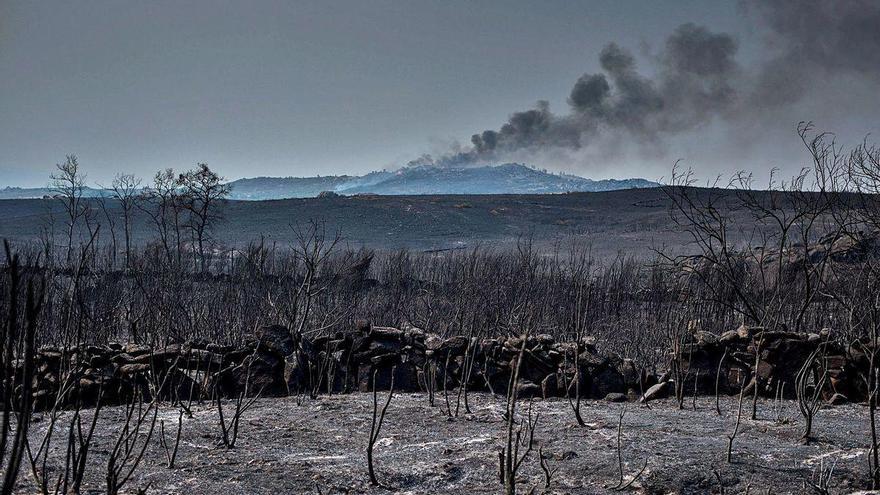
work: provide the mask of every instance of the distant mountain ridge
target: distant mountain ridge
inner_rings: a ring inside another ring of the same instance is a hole
[[[468,167],[409,166],[393,172],[378,171],[359,176],[350,175],[307,177],[261,177],[240,179],[230,182],[231,190],[230,199],[241,200],[265,200],[315,197],[324,192],[329,191],[342,195],[369,194],[392,195],[467,194],[549,194],[571,192],[591,192],[654,187],[660,184],[639,178],[594,180],[568,174],[556,174],[517,163]],[[30,188],[6,187],[0,189],[0,199],[17,199],[40,198],[54,195],[49,188]],[[110,191],[104,189],[85,187],[82,196],[89,197],[110,196]]]
[[[56,193],[49,188],[45,187],[39,188],[25,188],[12,186],[0,187],[0,199],[30,199],[48,197],[54,196]],[[85,186],[82,192],[83,197],[94,198],[105,196],[109,197],[112,191]]]
[[[242,179],[231,182],[231,199],[256,200],[313,197],[325,191],[331,191],[342,195],[365,194],[394,195],[457,194],[540,194],[574,192],[590,192],[655,187],[660,184],[639,178],[595,180],[567,174],[555,174],[516,163],[508,163],[494,166],[460,167],[415,166],[403,168],[395,172],[379,171],[360,176],[294,177],[265,177]]]

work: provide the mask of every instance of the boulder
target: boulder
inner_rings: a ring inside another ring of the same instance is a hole
[[[117,370],[120,376],[125,377],[133,376],[133,375],[145,373],[150,371],[151,366],[147,364],[139,364],[135,363],[133,364],[127,364],[120,366]]]
[[[564,387],[560,381],[557,373],[548,374],[541,383],[542,397],[545,399],[551,397],[558,397],[564,395]]]
[[[624,359],[618,363],[616,367],[623,380],[624,388],[628,389],[639,390],[641,389],[641,376],[633,360],[631,359]]]
[[[517,396],[521,398],[536,398],[541,397],[541,387],[533,382],[526,380],[521,380],[517,385]]]
[[[436,350],[436,351],[444,353],[449,352],[455,354],[459,354],[463,353],[469,342],[467,337],[463,336],[454,336],[444,340]]]
[[[132,363],[135,361],[135,356],[131,354],[123,352],[115,355],[111,359],[111,363],[122,365]]]
[[[608,358],[600,355],[591,350],[586,350],[578,356],[578,367],[597,368],[603,367],[608,363]]]
[[[622,393],[610,393],[605,396],[604,400],[608,402],[618,403],[622,402],[626,402],[628,399],[627,395]]]
[[[359,319],[354,321],[355,330],[359,333],[368,333],[372,324],[368,320],[364,319]]]
[[[375,373],[375,382],[376,390],[382,391],[386,391],[390,389],[391,385],[392,371],[394,379],[394,390],[401,392],[411,392],[420,390],[418,370],[410,363],[405,363],[393,364],[393,362],[387,362],[385,363],[361,365],[358,369],[358,389],[362,392],[371,392],[373,388],[373,378]]]
[[[191,399],[196,400],[203,396],[201,385],[183,370],[172,370],[170,375],[161,377],[163,386],[159,393],[160,399],[168,401],[180,401],[185,403]]]
[[[287,356],[293,353],[296,347],[295,342],[288,328],[281,325],[267,325],[261,327],[256,331],[255,336],[260,345],[264,346],[268,349],[282,356]]]
[[[751,339],[754,334],[754,329],[743,324],[736,330],[737,334],[740,339],[745,340]]]
[[[609,366],[590,376],[590,397],[598,398],[606,396],[611,393],[625,393],[627,389],[623,376],[614,366]]]
[[[357,359],[359,361],[365,361],[373,357],[388,354],[400,354],[405,346],[403,342],[400,340],[384,338],[373,339],[369,344],[366,350],[359,355]]]
[[[222,368],[223,362],[222,356],[213,352],[201,349],[191,349],[182,355],[176,366],[181,369],[196,370],[203,372],[215,372]]]
[[[443,339],[436,334],[430,333],[425,335],[424,340],[425,347],[427,351],[435,351],[441,348],[443,344]]]
[[[254,352],[246,357],[241,363],[225,370],[221,375],[220,380],[221,391],[224,396],[233,397],[243,393],[247,396],[254,396],[258,394],[265,396],[278,396],[286,394],[287,386],[284,380],[285,362],[283,358],[273,353],[265,352]]]
[[[404,339],[405,335],[404,331],[393,327],[388,327],[372,326],[369,332],[370,337],[377,339],[382,339],[400,341]]]
[[[527,351],[523,356],[522,362],[520,366],[519,375],[523,380],[531,381],[535,383],[541,383],[548,375],[553,374],[558,370],[558,365],[554,362],[544,353]],[[515,365],[515,357],[511,364]]]
[[[150,347],[136,344],[127,344],[124,348],[124,353],[128,354],[132,356],[138,356],[150,353],[152,349]]]
[[[716,345],[719,341],[719,337],[713,333],[706,331],[698,330],[693,333],[694,340],[698,345],[703,346]]]
[[[664,381],[650,387],[644,394],[641,398],[639,402],[648,402],[652,400],[664,398],[668,396],[670,386],[671,382],[667,381]]]
[[[310,386],[308,361],[301,352],[296,352],[285,358],[283,376],[283,380],[287,393],[293,395],[305,392]]]

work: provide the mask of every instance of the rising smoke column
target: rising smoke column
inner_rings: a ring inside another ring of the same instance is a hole
[[[830,75],[839,74],[868,80],[874,83],[880,82],[880,3],[873,0],[849,0],[834,2],[811,0],[800,1],[790,0],[759,1],[753,0],[746,3],[747,10],[768,27],[768,47],[776,52],[774,56],[762,64],[756,77],[754,90],[749,102],[759,106],[777,106],[795,103],[803,97],[813,85]]]
[[[768,59],[752,67],[741,67],[736,58],[739,44],[731,35],[690,23],[683,24],[670,34],[654,59],[656,76],[650,78],[641,74],[632,53],[612,42],[605,46],[598,57],[602,72],[582,75],[575,83],[568,98],[569,109],[563,115],[552,112],[547,101],[539,101],[534,108],[512,113],[507,121],[497,129],[484,130],[471,136],[471,147],[449,153],[437,159],[426,155],[410,164],[460,165],[495,160],[519,151],[576,150],[591,146],[602,133],[623,134],[643,144],[662,143],[665,138],[692,130],[715,119],[731,120],[752,118],[775,107],[795,104],[805,96],[814,82],[833,73],[880,80],[880,2],[869,0],[838,2],[787,0],[743,1],[746,12],[766,26]]]

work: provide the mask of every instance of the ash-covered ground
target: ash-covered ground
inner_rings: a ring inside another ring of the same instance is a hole
[[[424,394],[395,394],[375,449],[376,469],[384,487],[374,488],[368,482],[365,459],[372,409],[372,395],[362,393],[312,398],[262,398],[244,414],[236,447],[228,450],[221,446],[216,407],[208,403],[193,407],[193,417],[184,417],[182,438],[175,468],[167,469],[157,427],[142,462],[122,492],[207,494],[272,493],[500,493],[498,454],[505,440],[504,398],[481,394],[470,394],[471,412],[451,418],[446,414],[442,394],[431,408]],[[726,463],[727,436],[735,427],[737,399],[722,398],[722,417],[716,416],[713,397],[701,397],[694,412],[689,398],[684,411],[669,399],[650,403],[650,407],[628,402],[622,430],[622,455],[626,482],[648,462],[641,477],[627,490],[642,493],[811,493],[810,482],[832,467],[830,493],[848,493],[864,489],[867,481],[868,413],[865,405],[849,404],[820,410],[814,427],[817,440],[806,446],[800,441],[801,421],[795,402],[760,402],[758,421],[748,420],[748,403],[733,449],[733,463]],[[617,454],[617,426],[622,404],[591,400],[582,407],[588,427],[578,427],[566,400],[533,401],[532,413],[538,417],[534,451],[523,464],[518,493],[610,493],[619,480]],[[124,419],[124,407],[102,409],[87,471],[84,492],[104,492],[108,456]],[[64,413],[52,442],[52,462],[62,470],[69,412]],[[178,409],[162,405],[159,416],[170,439],[176,429]],[[29,466],[24,464],[18,481],[21,494],[35,492]],[[539,445],[554,472],[548,489],[537,457]],[[39,445],[48,422],[39,420],[31,426],[31,441]],[[523,400],[518,411],[525,413],[529,402]],[[87,420],[94,412],[84,411]]]

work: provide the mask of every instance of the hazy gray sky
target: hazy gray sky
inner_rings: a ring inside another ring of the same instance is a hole
[[[471,150],[471,134],[498,129],[515,112],[535,108],[537,100],[547,100],[552,117],[537,135],[529,128],[512,133],[481,158],[527,160],[535,165],[596,178],[638,176],[655,179],[666,174],[675,159],[683,158],[706,175],[739,168],[762,171],[776,165],[790,171],[803,164],[794,129],[799,120],[814,120],[820,128],[838,132],[843,143],[855,143],[879,127],[877,1],[841,2],[827,8],[816,2],[776,1],[760,8],[737,2],[685,1],[445,1],[439,2],[393,1],[31,1],[1,0],[0,17],[0,185],[40,186],[65,154],[76,153],[91,182],[108,183],[118,171],[147,177],[160,168],[183,169],[205,161],[226,177],[349,174],[399,167],[427,152],[436,158]],[[577,109],[568,100],[576,81],[584,74],[602,74],[610,89]],[[810,30],[809,22],[827,21],[822,32]],[[813,48],[802,40],[820,37]]]

